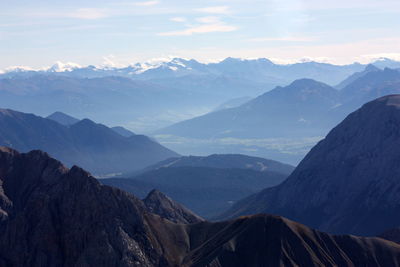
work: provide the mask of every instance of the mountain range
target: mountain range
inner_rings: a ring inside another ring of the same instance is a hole
[[[228,146],[238,145],[237,152],[276,159],[282,161],[297,164],[309,149],[305,144],[310,140],[318,140],[325,136],[333,126],[340,122],[351,112],[359,108],[362,104],[384,95],[400,93],[400,71],[388,68],[381,70],[369,64],[364,71],[352,75],[341,85],[345,86],[339,90],[326,84],[310,79],[303,79],[297,80],[284,87],[278,87],[255,98],[237,107],[220,110],[174,124],[165,128],[155,131],[155,136],[162,143],[170,143],[173,150],[185,153],[198,150],[202,153],[215,153],[214,148],[221,151]],[[294,151],[286,148],[287,143],[293,143]],[[205,151],[201,148],[208,145],[209,149]]]
[[[161,216],[179,213],[172,202],[168,210],[158,211],[159,215],[152,213],[153,209],[134,196],[117,189],[102,185],[85,171],[77,167],[67,168],[41,151],[33,151],[22,155],[14,150],[2,147],[0,151],[0,265],[5,266],[127,266],[219,266],[224,267],[251,266],[396,266],[400,264],[400,245],[378,238],[365,238],[353,236],[336,236],[313,230],[305,226],[281,217],[266,215],[243,217],[236,220],[214,223],[199,221],[193,224],[175,223]],[[156,192],[152,193],[150,204],[164,199]]]
[[[269,213],[281,215],[305,224],[311,227],[332,233],[350,233],[358,235],[378,235],[389,229],[395,228],[400,225],[400,204],[398,196],[400,190],[398,179],[400,171],[398,161],[400,156],[398,148],[400,140],[400,95],[389,95],[370,102],[364,105],[358,110],[352,113],[311,150],[287,179],[278,186],[266,189],[236,203],[230,210],[223,214],[221,218],[231,218],[246,214]]]
[[[171,158],[151,166],[139,171],[130,178],[117,178],[101,179],[101,183],[117,187],[142,198],[155,188],[160,191],[165,193],[195,212],[205,218],[210,218],[231,207],[233,203],[243,198],[259,191],[263,188],[273,186],[283,182],[286,177],[293,171],[293,167],[282,163],[270,160],[242,155],[212,155],[207,157],[201,157],[191,156]]]
[[[248,82],[253,79],[258,82],[274,84],[286,84],[294,80],[301,78],[306,78],[315,79],[333,85],[338,84],[348,76],[358,71],[360,71],[366,66],[359,63],[355,63],[347,65],[337,65],[310,61],[288,64],[277,64],[266,58],[252,59],[242,59],[229,57],[219,62],[213,63],[202,63],[192,59],[174,58],[169,61],[165,61],[154,63],[139,63],[124,67],[98,67],[92,66],[82,67],[76,64],[63,64],[59,62],[50,68],[36,71],[22,68],[12,68],[1,74],[0,78],[13,78],[19,76],[30,77],[39,74],[53,75],[55,74],[68,77],[83,78],[94,78],[114,76],[132,78],[138,80],[162,80],[166,79],[170,81],[174,78],[184,78],[175,81],[183,81],[191,77],[201,77],[207,79],[222,77],[229,78],[235,78],[235,80]],[[385,58],[381,58],[371,63],[380,68],[400,68],[400,62]]]
[[[88,119],[80,120],[74,124],[67,126],[61,124],[51,119],[44,118],[31,114],[24,113],[6,109],[0,109],[0,144],[15,148],[24,152],[36,149],[41,149],[49,153],[56,158],[63,161],[69,166],[78,165],[86,168],[95,174],[100,175],[106,175],[115,173],[128,172],[140,169],[164,159],[177,156],[178,154],[166,148],[149,138],[143,135],[133,135],[129,137],[125,137],[104,125],[96,123]]]
[[[83,67],[74,64],[64,65],[60,63],[46,70],[34,71],[19,68],[0,74],[0,106],[25,112],[32,112],[44,116],[57,110],[78,117],[88,117],[108,125],[121,125],[135,132],[148,133],[180,121],[195,117],[217,109],[221,104],[233,98],[255,97],[276,87],[286,85],[297,79],[305,78],[314,79],[334,86],[349,76],[364,69],[365,65],[356,63],[344,66],[313,62],[308,62],[285,65],[275,64],[267,59],[248,60],[229,58],[217,63],[201,63],[194,60],[175,58],[170,61],[157,64],[137,64],[122,68],[98,68],[93,66]],[[386,59],[374,62],[379,68],[400,66],[398,62]]]
[[[46,118],[57,122],[65,126],[70,126],[80,121],[80,120],[62,112],[57,111],[46,117]],[[121,126],[115,126],[110,128],[112,129],[112,130],[122,136],[126,137],[130,137],[135,135],[133,132]]]
[[[215,154],[207,156],[183,156],[170,158],[147,167],[140,172],[143,172],[155,170],[162,168],[183,167],[203,167],[223,169],[229,169],[233,168],[238,169],[245,169],[263,172],[271,171],[285,175],[289,175],[294,169],[294,167],[288,164],[284,164],[280,162],[268,159],[238,154]]]

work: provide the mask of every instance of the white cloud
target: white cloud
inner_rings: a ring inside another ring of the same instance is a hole
[[[317,39],[313,37],[299,37],[287,36],[285,37],[269,37],[253,38],[248,40],[248,41],[253,42],[271,42],[275,41],[290,42],[309,42],[314,41]]]
[[[177,22],[181,22],[179,23],[186,22],[187,19],[184,17],[174,17],[169,19],[171,20],[169,21]]]
[[[218,17],[212,16],[208,16],[206,17],[201,17],[196,19],[196,21],[197,21],[201,23],[209,24],[214,23],[218,23],[220,22],[220,18]]]
[[[100,67],[107,68],[116,68],[123,67],[126,65],[119,63],[115,56],[111,54],[112,55],[104,56],[103,58],[103,62],[100,66]]]
[[[359,57],[360,61],[364,62],[368,62],[368,61],[372,62],[378,60],[386,58],[398,61],[400,61],[400,53],[379,53],[375,54],[370,54],[362,55]]]
[[[73,18],[86,19],[97,19],[104,18],[109,16],[108,11],[107,9],[91,8],[80,8],[73,12],[68,15],[68,16]]]
[[[135,2],[134,5],[139,6],[152,6],[156,5],[160,3],[159,1],[145,1],[141,2]]]
[[[211,6],[213,7],[208,7],[195,9],[196,11],[205,13],[218,14],[229,14],[230,12],[229,7],[227,6]]]
[[[189,36],[195,34],[200,34],[216,32],[229,32],[237,30],[236,26],[227,25],[223,23],[217,23],[215,24],[208,24],[197,26],[192,27],[179,31],[174,31],[158,33],[159,36]]]

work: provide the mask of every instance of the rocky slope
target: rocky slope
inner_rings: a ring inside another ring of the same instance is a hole
[[[200,222],[205,220],[195,214],[194,213],[157,190],[152,190],[148,195],[143,201],[149,212],[159,215],[164,218],[166,218],[174,222],[179,223],[183,223],[187,224]]]
[[[231,221],[217,223],[201,222],[189,225],[177,224],[148,212],[142,201],[123,191],[102,185],[85,171],[77,167],[69,169],[43,152],[37,151],[22,154],[7,148],[0,148],[0,215],[0,266],[38,266],[141,266],[145,267],[166,266],[224,266],[228,267],[251,266],[400,266],[400,245],[377,238],[362,238],[351,236],[334,236],[312,230],[304,226],[280,217],[265,215],[246,217]]]
[[[284,183],[272,188],[266,189],[259,193],[239,202],[229,211],[223,215],[224,218],[263,212],[278,214],[292,219],[318,229],[334,233],[349,233],[361,235],[376,235],[386,230],[400,225],[400,185],[398,180],[400,172],[398,161],[400,154],[398,148],[400,144],[400,95],[390,95],[365,104],[362,108],[351,114],[328,134],[326,138],[315,146]]]

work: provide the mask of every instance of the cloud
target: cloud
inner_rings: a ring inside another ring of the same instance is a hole
[[[195,34],[202,34],[216,32],[231,32],[237,30],[236,26],[227,25],[223,23],[216,23],[214,24],[209,24],[191,27],[180,31],[174,31],[158,33],[157,35],[162,36],[189,36]]]
[[[195,9],[195,11],[206,13],[217,14],[229,14],[230,12],[229,7],[227,6],[211,6],[213,7],[208,7]]]
[[[177,22],[181,22],[179,23],[186,22],[187,19],[184,17],[174,17],[169,19],[171,20],[169,21]]]
[[[195,34],[202,34],[216,32],[231,32],[237,30],[237,27],[227,24],[220,20],[220,18],[215,16],[208,16],[204,17],[200,17],[195,20],[201,24],[199,25],[189,26],[185,29],[176,31],[163,32],[156,34],[159,36],[189,36]],[[183,22],[180,17],[174,19],[174,21]]]
[[[160,1],[145,1],[141,2],[135,2],[134,5],[139,6],[152,6],[156,5],[160,3]]]
[[[122,67],[125,65],[120,63],[119,63],[115,56],[111,54],[107,56],[103,56],[103,63],[99,66],[106,68],[113,68]]]
[[[107,9],[91,8],[80,8],[76,10],[76,11],[69,14],[68,17],[83,19],[89,19],[87,20],[96,19],[104,18],[109,16],[108,10]]]
[[[299,37],[288,36],[284,37],[269,37],[253,38],[248,40],[248,41],[253,42],[272,42],[276,41],[287,42],[311,42],[316,40],[316,38],[314,37]]]
[[[214,23],[218,23],[220,22],[220,18],[218,17],[212,16],[208,16],[206,17],[201,17],[196,19],[196,21],[197,21],[201,23],[209,24]]]
[[[370,61],[371,62],[378,60],[385,59],[390,59],[398,61],[400,61],[400,53],[379,53],[375,54],[370,54],[362,55],[359,57],[360,61],[366,62]]]

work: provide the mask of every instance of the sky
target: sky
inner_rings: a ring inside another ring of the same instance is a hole
[[[72,62],[82,65],[110,66],[119,67],[138,62],[164,60],[174,57],[193,58],[203,62],[219,61],[227,57],[250,58],[268,58],[278,63],[289,63],[304,60],[345,64],[356,61],[364,63],[383,57],[400,60],[400,0],[337,0],[333,1],[311,0],[206,0],[201,1],[183,0],[117,0],[113,1],[97,0],[11,0],[0,0],[0,69],[6,69],[12,66],[28,66],[34,68],[41,68],[50,66],[56,62]]]

